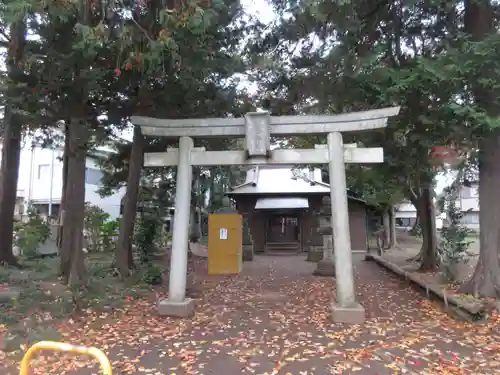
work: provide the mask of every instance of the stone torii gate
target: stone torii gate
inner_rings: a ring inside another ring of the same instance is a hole
[[[347,147],[343,145],[342,132],[353,132],[366,131],[386,127],[388,117],[399,114],[399,106],[381,109],[335,115],[295,116],[270,116],[268,112],[251,112],[240,118],[179,119],[173,120],[133,116],[130,122],[141,127],[143,135],[150,136],[179,137],[179,147],[158,153],[146,153],[144,159],[144,167],[177,166],[177,178],[175,198],[175,208],[168,299],[159,302],[158,309],[160,314],[174,316],[190,316],[194,311],[194,301],[186,297],[186,287],[192,168],[193,165],[248,165],[271,164],[329,164],[329,172],[333,239],[335,248],[336,300],[332,304],[332,317],[335,322],[361,324],[364,320],[364,309],[356,300],[350,238],[345,173],[345,163],[383,163],[383,149]],[[327,132],[327,145],[316,145],[314,149],[270,149],[270,135],[287,136],[325,134]],[[237,151],[207,151],[203,148],[194,148],[192,137],[245,137],[245,150]]]

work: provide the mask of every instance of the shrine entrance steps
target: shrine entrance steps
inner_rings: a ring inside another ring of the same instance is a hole
[[[295,241],[291,242],[266,242],[266,250],[265,254],[270,255],[288,255],[300,253],[301,250],[299,241]]]

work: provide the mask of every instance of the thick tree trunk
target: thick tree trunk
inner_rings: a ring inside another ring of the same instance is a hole
[[[19,96],[18,89],[18,84],[24,73],[21,66],[25,47],[25,35],[26,25],[24,19],[14,23],[11,27],[11,35],[7,55],[7,67],[9,80],[7,84],[7,91],[4,115],[2,158],[0,174],[1,177],[0,184],[0,262],[15,265],[17,262],[12,250],[13,242],[13,223],[17,192],[17,188],[22,136],[22,121],[16,105],[11,101]]]
[[[390,239],[391,235],[390,228],[390,217],[389,215],[390,209],[385,209],[383,213],[383,218],[382,216],[383,224],[383,243],[382,245],[383,249],[387,249],[391,247]]]
[[[396,225],[396,217],[394,209],[392,205],[390,212],[390,244],[391,248],[393,248],[397,246],[397,242]]]
[[[143,162],[144,146],[144,139],[140,127],[136,126],[134,129],[134,136],[130,158],[127,182],[127,189],[125,197],[124,208],[120,224],[120,231],[115,255],[116,261],[116,265],[122,278],[128,277],[129,273],[129,269],[133,267],[132,241],[137,208],[137,204],[139,191],[139,186]]]
[[[417,210],[416,215],[415,222],[413,223],[411,231],[414,232],[416,229],[420,224],[420,216],[418,210],[418,208],[415,209]]]
[[[60,251],[62,248],[62,242],[64,226],[64,214],[65,210],[66,192],[68,172],[69,143],[69,120],[65,120],[64,131],[65,136],[63,156],[62,181],[62,187],[60,207],[59,214],[59,225],[57,241],[57,245]]]
[[[422,247],[418,254],[414,257],[408,260],[421,263],[420,270],[423,271],[434,270],[437,266],[437,235],[434,203],[432,197],[432,192],[431,188],[423,188],[421,196],[410,199],[413,205],[414,205],[417,211],[417,219],[414,226],[420,225],[422,233]]]
[[[421,254],[422,254],[420,270],[423,271],[429,271],[437,269],[437,237],[435,213],[435,209],[432,195],[432,191],[430,187],[422,188],[422,194],[419,200],[420,208],[420,216],[422,232],[422,238],[423,240]]]
[[[84,279],[84,263],[82,247],[85,205],[85,183],[86,161],[88,134],[85,121],[81,119],[73,119],[69,125],[69,140],[68,173],[66,191],[65,213],[61,257],[61,271],[64,283],[79,286]]]
[[[500,130],[496,130],[493,134],[480,142],[479,179],[480,215],[479,213],[480,231],[480,252],[478,262],[471,280],[461,288],[461,292],[472,294],[476,296],[489,297],[500,297],[500,227],[498,223],[500,222],[500,201],[497,197],[500,186],[500,173],[499,169],[500,155]]]
[[[480,153],[479,158],[479,190],[480,212],[479,216],[480,228],[480,252],[477,265],[471,280],[461,288],[462,292],[471,293],[477,296],[495,298],[500,297],[500,228],[499,224],[500,218],[500,201],[497,197],[500,186],[500,130],[494,129],[479,142]],[[497,32],[494,22],[494,13],[491,1],[485,0],[465,0],[465,6],[464,23],[465,31],[471,35],[474,40],[479,41]],[[483,87],[480,82],[474,81],[471,86],[473,90],[476,102],[491,116],[495,118],[500,114],[500,109],[497,103],[499,91],[488,87]],[[486,73],[494,74],[494,69]],[[491,77],[493,83],[497,77]]]

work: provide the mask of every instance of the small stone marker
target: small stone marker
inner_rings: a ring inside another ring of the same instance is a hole
[[[313,213],[313,221],[311,237],[308,254],[307,261],[316,262],[320,262],[323,258],[323,239],[321,235],[318,230],[320,226],[320,212],[318,211]]]
[[[333,232],[331,224],[331,201],[329,196],[325,196],[322,201],[322,206],[320,212],[320,225],[317,231],[322,236],[323,242],[323,258],[318,262],[317,267],[313,274],[319,276],[335,276],[335,268],[333,252]]]

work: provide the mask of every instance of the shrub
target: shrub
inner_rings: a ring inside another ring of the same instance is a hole
[[[471,243],[468,239],[472,231],[462,225],[461,220],[463,213],[456,207],[456,197],[455,186],[447,190],[442,198],[438,203],[442,211],[446,211],[447,217],[447,222],[441,230],[441,239],[438,248],[438,256],[440,264],[440,268],[442,273],[445,278],[451,281],[456,281],[456,276],[455,268],[457,264],[465,260],[468,253],[468,249]]]
[[[142,279],[146,284],[153,285],[159,285],[162,283],[163,279],[163,270],[160,266],[153,264],[148,264],[145,269],[143,275]]]
[[[89,252],[94,251],[112,250],[114,248],[115,238],[118,234],[119,224],[118,220],[111,220],[109,214],[104,211],[99,207],[88,204],[86,204],[85,210],[84,233],[86,241],[86,247]]]
[[[101,239],[102,245],[104,249],[114,249],[116,242],[116,237],[118,236],[120,223],[119,224],[119,220],[115,219],[116,220],[111,220],[104,223],[101,227]]]
[[[40,246],[47,241],[51,233],[51,229],[49,224],[37,214],[37,212],[30,208],[28,211],[28,217],[26,221],[16,221],[14,224],[14,245],[20,248],[20,255],[26,258],[31,258],[37,256]]]
[[[154,258],[157,249],[155,243],[157,235],[158,219],[152,216],[148,215],[143,215],[136,220],[135,236],[135,241],[139,254],[140,262],[146,264],[151,262]]]

